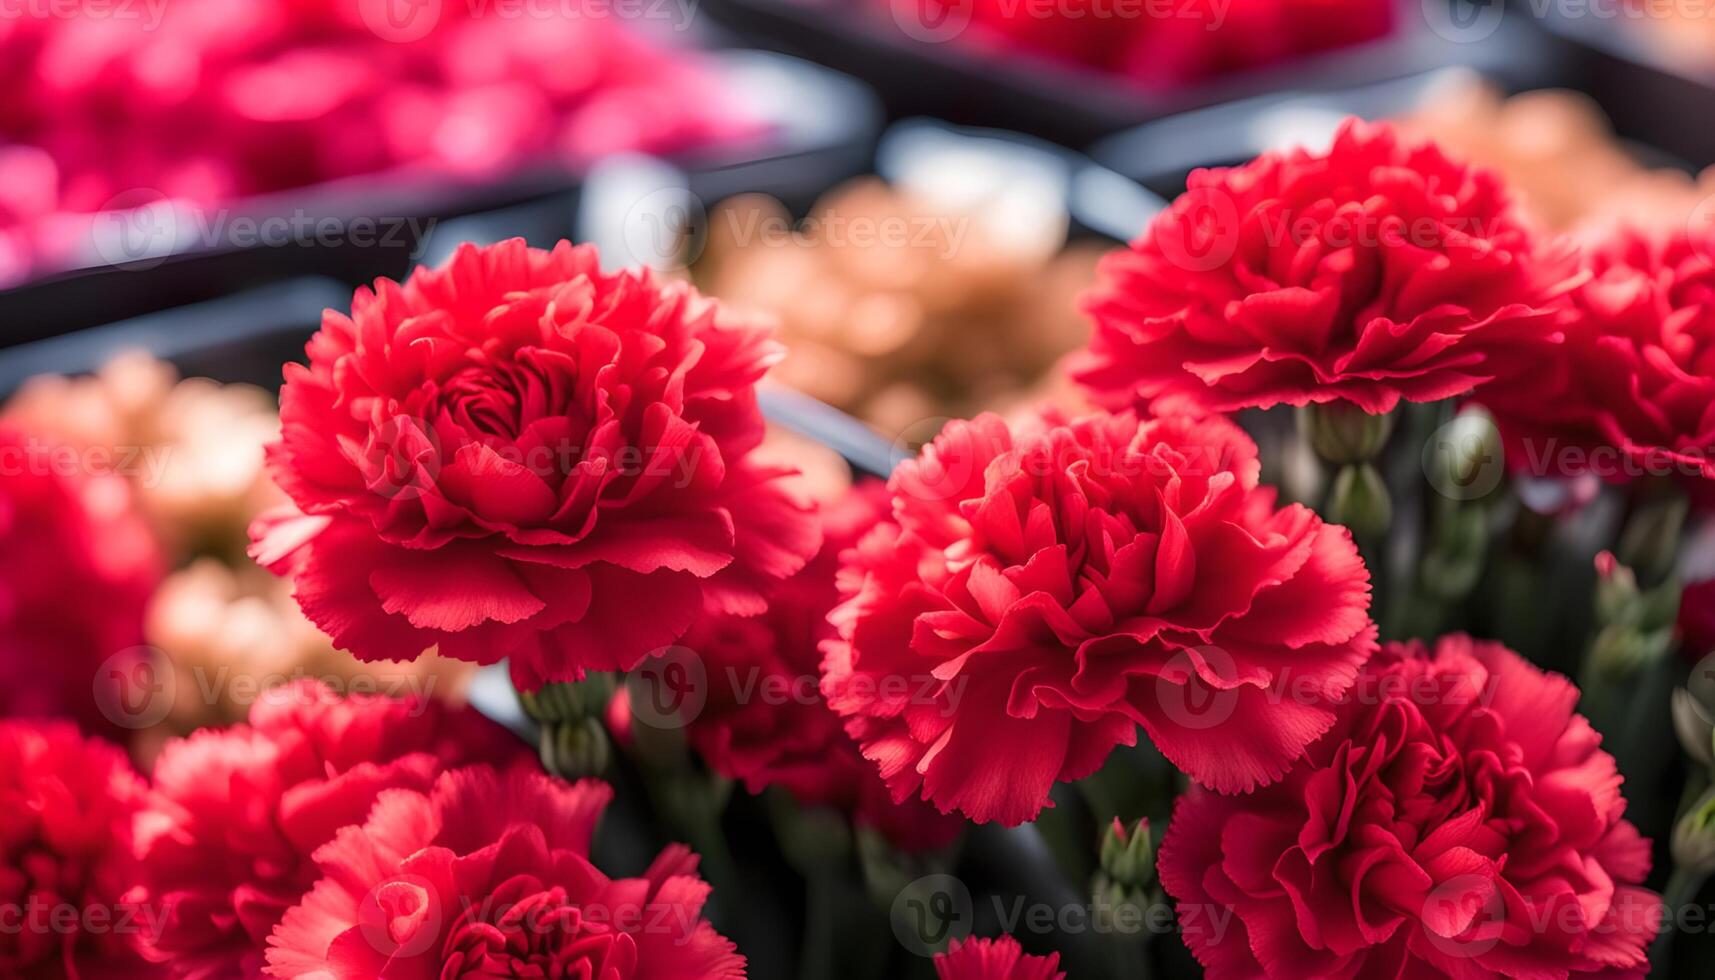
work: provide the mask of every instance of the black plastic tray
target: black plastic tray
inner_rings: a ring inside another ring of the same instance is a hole
[[[1715,127],[1710,120],[1715,107],[1715,57],[1702,61],[1672,57],[1649,38],[1644,27],[1613,16],[1596,16],[1603,4],[1591,4],[1586,15],[1574,18],[1562,4],[1549,4],[1538,17],[1529,5],[1508,12],[1509,17],[1531,21],[1557,49],[1556,57],[1571,66],[1579,89],[1591,97],[1608,113],[1618,135],[1665,151],[1697,170],[1715,163]]]
[[[1455,40],[1461,32],[1428,15],[1423,2],[1402,2],[1393,36],[1326,51],[1166,92],[1139,87],[1122,77],[1029,56],[998,56],[958,43],[940,43],[912,38],[870,0],[704,0],[703,10],[748,43],[803,56],[861,78],[877,90],[893,119],[928,115],[959,124],[1013,129],[1076,147],[1154,119],[1197,108],[1277,91],[1335,89],[1419,73],[1437,67],[1465,63],[1502,76],[1536,77],[1547,44],[1529,27],[1507,23],[1491,35],[1473,40]]]
[[[1455,67],[1422,71],[1374,83],[1329,91],[1285,91],[1180,114],[1118,133],[1091,146],[1087,153],[1099,166],[1120,174],[1169,199],[1183,192],[1188,172],[1199,167],[1233,165],[1249,160],[1287,138],[1312,138],[1331,134],[1338,121],[1350,115],[1372,120],[1399,116],[1433,98],[1442,86],[1455,83],[1476,69]],[[1543,68],[1560,62],[1538,62]],[[1486,78],[1496,80],[1490,72],[1480,72]],[[1502,84],[1510,91],[1522,86]]]
[[[401,277],[420,255],[422,230],[460,216],[574,195],[583,176],[558,167],[520,170],[502,181],[484,184],[409,179],[389,174],[371,175],[240,201],[221,210],[226,220],[288,217],[294,220],[332,219],[345,229],[363,220],[400,231],[388,244],[318,243],[236,248],[196,242],[173,254],[68,271],[0,292],[0,347],[46,338],[85,327],[209,300],[258,285],[312,274],[354,285],[380,276]],[[793,188],[823,187],[867,165],[881,117],[873,96],[857,81],[806,62],[758,51],[726,51],[710,54],[769,130],[754,140],[675,156],[673,164],[717,186]]]
[[[350,308],[351,289],[330,278],[305,277],[266,285],[226,297],[0,349],[0,401],[6,398],[31,376],[44,373],[77,374],[92,372],[121,351],[142,350],[173,363],[184,375],[208,377],[224,382],[245,382],[273,389],[282,384],[281,367],[286,361],[303,361],[305,342],[319,326],[324,308]]]

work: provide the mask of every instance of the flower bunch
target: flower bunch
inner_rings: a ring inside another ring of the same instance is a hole
[[[676,641],[704,614],[756,615],[766,609],[764,590],[800,569],[820,543],[814,514],[781,483],[789,471],[748,458],[764,435],[754,384],[780,353],[761,326],[728,315],[687,287],[631,272],[604,273],[588,246],[537,250],[516,239],[486,249],[464,246],[443,268],[417,271],[403,286],[384,279],[357,294],[350,317],[330,311],[308,348],[309,365],[288,365],[282,397],[282,439],[269,450],[273,475],[299,509],[258,521],[252,554],[269,567],[294,573],[297,598],[310,619],[361,660],[412,659],[434,646],[444,655],[485,665],[506,658],[519,689],[581,677],[586,669],[629,670],[653,651]]]
[[[697,857],[681,846],[660,853],[640,878],[610,879],[590,862],[591,837],[612,790],[598,780],[566,785],[540,773],[474,767],[445,773],[427,790],[398,789],[382,792],[364,823],[346,827],[314,856],[322,877],[269,940],[268,973],[278,977],[400,977],[583,976],[629,980],[658,977],[734,980],[745,977],[745,959],[699,915],[710,888],[696,875]]]
[[[668,847],[639,878],[608,878],[591,861],[591,837],[612,790],[597,780],[568,785],[532,770],[512,736],[471,712],[446,710],[430,700],[346,697],[309,681],[271,691],[245,724],[170,744],[146,783],[113,745],[80,736],[66,723],[0,721],[0,906],[8,918],[0,943],[0,968],[8,977],[153,976],[187,978],[555,975],[614,978],[677,976],[715,979],[744,977],[744,959],[699,915],[709,889],[696,875],[697,857],[682,846]]]
[[[1245,797],[1193,792],[1179,802],[1158,863],[1164,886],[1183,907],[1223,906],[1236,912],[1236,926],[1222,938],[1188,919],[1185,937],[1211,977],[1362,974],[1372,970],[1456,976],[1475,970],[1496,976],[1534,970],[1561,977],[1638,970],[1660,919],[1659,897],[1639,887],[1651,863],[1649,844],[1627,820],[1614,759],[1599,748],[1600,738],[1573,709],[1578,691],[1563,678],[1545,674],[1501,646],[1454,634],[1430,647],[1392,643],[1372,659],[1336,727],[1312,745],[1286,782]]]
[[[145,944],[145,953],[178,976],[193,977],[257,971],[268,934],[318,879],[312,856],[343,827],[361,822],[384,789],[428,788],[442,769],[463,764],[500,762],[521,755],[510,735],[469,710],[451,710],[427,698],[341,697],[317,682],[305,681],[269,690],[251,709],[248,723],[225,729],[206,729],[166,746],[156,761],[148,802],[138,820],[139,873],[133,899],[163,912],[163,928]]]
[[[884,975],[892,934],[944,979],[1130,976],[1172,955],[1153,934],[1174,929],[1209,977],[1639,976],[1672,952],[1672,916],[1715,871],[1711,755],[1708,650],[1714,291],[1703,232],[1619,231],[1575,249],[1522,220],[1498,178],[1379,126],[1348,122],[1328,145],[1192,175],[1190,191],[1104,264],[1086,302],[1097,332],[1072,369],[1096,407],[955,420],[881,482],[803,481],[767,447],[758,384],[781,355],[766,326],[647,273],[604,271],[591,247],[464,246],[444,265],[358,291],[349,313],[331,311],[286,379],[268,469],[291,504],[253,523],[252,555],[292,579],[297,603],[330,642],[368,661],[445,656],[494,667],[518,693],[515,729],[536,725],[542,766],[478,712],[421,698],[338,696],[314,681],[273,688],[235,726],[171,742],[143,781],[111,748],[58,722],[0,721],[0,926],[10,904],[142,909],[152,926],[125,942],[85,929],[0,933],[0,972],[32,977],[151,970],[177,977],[432,978],[515,976],[721,980],[796,952],[803,977]],[[0,621],[29,681],[76,633],[11,597],[67,608],[107,572],[121,533],[92,544],[94,484],[0,472]],[[1551,439],[1620,468],[1522,466],[1517,453]],[[970,938],[995,924],[972,892],[994,904],[1022,940]],[[625,813],[610,841],[595,834],[609,802]],[[1672,869],[1657,868],[1648,835],[1671,841]],[[70,713],[50,697],[8,712]],[[768,946],[801,918],[796,949]]]

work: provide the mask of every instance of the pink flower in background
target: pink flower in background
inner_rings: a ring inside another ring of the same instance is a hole
[[[992,940],[977,938],[954,942],[946,953],[938,955],[933,959],[937,975],[941,980],[1065,980],[1066,974],[1057,970],[1059,954],[1041,957],[1024,954],[1019,943],[1009,935]]]
[[[1195,170],[1184,193],[1129,247],[1108,255],[1084,304],[1097,324],[1090,350],[1076,361],[1074,375],[1099,403],[1115,409],[1166,399],[1210,411],[1345,401],[1373,414],[1391,411],[1400,401],[1427,402],[1463,395],[1483,381],[1534,365],[1557,337],[1552,295],[1576,281],[1555,261],[1533,255],[1535,245],[1494,174],[1449,160],[1435,146],[1403,142],[1389,126],[1349,120],[1327,151],[1268,152],[1242,167]]]
[[[1509,464],[1542,476],[1575,476],[1586,471],[1616,483],[1643,477],[1678,478],[1700,499],[1715,502],[1715,232],[1684,228],[1658,237],[1619,228],[1585,250],[1586,279],[1571,294],[1573,309],[1564,327],[1565,343],[1543,350],[1518,377],[1504,377],[1480,389],[1474,397],[1493,412],[1507,442]]]
[[[1434,645],[1391,644],[1371,660],[1332,730],[1316,741],[1284,781],[1244,797],[1194,791],[1179,800],[1158,856],[1159,879],[1178,904],[1183,935],[1212,980],[1264,976],[1637,976],[1647,971],[1646,951],[1660,921],[1660,897],[1640,887],[1650,867],[1650,845],[1625,818],[1620,775],[1589,724],[1573,710],[1579,692],[1563,677],[1543,672],[1499,645],[1454,634]],[[1232,909],[1231,923],[1217,932],[1210,909]]]
[[[318,878],[310,856],[344,827],[362,822],[383,790],[402,787],[427,789],[447,767],[468,763],[525,761],[530,757],[510,734],[471,711],[447,708],[425,697],[341,696],[318,683],[306,681],[268,690],[252,707],[249,723],[222,730],[205,729],[167,746],[155,764],[153,791],[139,825],[140,883],[130,898],[163,914],[163,929],[146,943],[146,953],[177,977],[214,979],[259,973],[265,939],[287,909],[296,903]]]
[[[63,717],[75,719],[88,730],[116,733],[148,712],[157,668],[142,649],[144,607],[162,572],[162,560],[151,532],[136,511],[128,483],[114,471],[112,456],[98,457],[32,436],[9,425],[0,425],[0,717]]]
[[[997,416],[950,424],[918,458],[901,464],[889,482],[894,514],[842,556],[839,638],[825,646],[823,692],[900,800],[916,795],[978,822],[1023,823],[1047,805],[1051,785],[1093,774],[1116,745],[1133,744],[1140,724],[1167,758],[1197,780],[1225,791],[1244,791],[1280,778],[1300,752],[1335,721],[1331,702],[1351,684],[1377,643],[1369,615],[1369,578],[1348,532],[1300,506],[1276,507],[1274,491],[1259,487],[1256,446],[1225,419],[1141,418],[1129,413],[1009,429]],[[1302,697],[1281,696],[1273,688],[1290,680]]]
[[[441,269],[420,269],[402,286],[383,279],[356,294],[351,317],[330,312],[308,346],[309,366],[288,365],[282,397],[282,440],[270,450],[271,472],[303,513],[258,521],[252,554],[268,566],[295,572],[296,595],[307,616],[360,660],[411,659],[434,645],[444,655],[487,665],[509,656],[513,680],[524,691],[598,670],[629,669],[709,614],[757,615],[765,610],[764,592],[799,570],[820,544],[815,515],[783,482],[790,472],[747,459],[764,434],[754,384],[781,353],[763,326],[728,315],[689,287],[632,272],[602,273],[594,249],[563,244],[547,252],[515,240],[484,248],[466,245]]]
[[[0,80],[12,95],[0,111],[0,178],[29,177],[30,202],[19,208],[0,185],[0,283],[91,260],[91,215],[170,199],[191,210],[355,176],[388,173],[391,180],[491,180],[527,167],[579,166],[605,153],[628,151],[669,154],[756,135],[758,128],[701,54],[660,46],[618,17],[582,16],[536,5],[338,0],[174,0],[170,3],[111,4],[88,16],[68,16],[55,5],[29,4],[0,24]],[[31,147],[45,155],[49,169],[7,158]],[[162,232],[192,231],[187,213]]]
[[[348,827],[315,855],[322,877],[269,940],[268,973],[280,977],[419,980],[490,977],[586,977],[604,980],[735,980],[744,976],[744,957],[700,915],[710,887],[696,875],[697,857],[679,844],[668,847],[639,878],[611,879],[590,861],[590,840],[613,791],[597,779],[568,784],[537,772],[497,773],[486,766],[444,772],[429,790],[387,790],[361,826]]]
[[[135,873],[132,849],[132,819],[143,799],[145,787],[117,746],[81,736],[65,722],[0,721],[0,908],[6,912],[5,928],[0,929],[0,976],[30,980],[88,977],[145,977],[153,975],[129,945],[153,926],[152,910],[123,898]]]

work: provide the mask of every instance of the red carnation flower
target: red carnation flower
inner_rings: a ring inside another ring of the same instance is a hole
[[[729,319],[686,285],[659,283],[646,273],[602,273],[593,249],[562,244],[550,253],[514,240],[486,248],[463,246],[446,266],[357,292],[351,318],[330,312],[309,346],[309,366],[288,365],[282,399],[283,438],[269,453],[274,476],[307,516],[260,521],[253,531],[257,558],[296,575],[296,595],[309,618],[361,659],[410,659],[434,645],[447,656],[487,664],[509,656],[514,682],[526,691],[594,669],[629,669],[651,651],[673,642],[704,612],[760,613],[763,588],[797,571],[819,544],[813,515],[782,488],[782,471],[747,458],[764,433],[753,386],[780,352],[762,327]]]
[[[934,957],[934,966],[940,980],[1064,980],[1066,975],[1058,970],[1058,954],[1041,957],[1024,954],[1018,942],[1010,936],[1002,936],[994,940],[974,939],[953,943],[947,952]]]
[[[150,910],[121,899],[133,875],[132,820],[146,789],[118,747],[79,735],[72,725],[60,722],[0,721],[0,974],[11,979],[146,976],[148,971],[131,950],[131,941],[154,925]]]
[[[904,462],[890,480],[894,515],[843,556],[840,638],[825,647],[823,692],[900,799],[914,793],[980,822],[1020,823],[1047,805],[1051,784],[1092,774],[1116,744],[1133,744],[1140,723],[1165,755],[1194,778],[1229,792],[1276,780],[1335,717],[1322,700],[1345,691],[1377,643],[1368,615],[1369,580],[1349,533],[1297,505],[1277,510],[1273,490],[1259,488],[1257,447],[1226,419],[1141,419],[1129,414],[1090,417],[1013,433],[994,415],[950,424],[917,460]],[[1274,689],[1290,683],[1293,698]]]
[[[167,746],[157,760],[149,805],[138,825],[142,880],[133,897],[164,912],[164,929],[144,950],[152,959],[168,963],[174,976],[205,978],[258,974],[266,936],[319,877],[310,856],[341,828],[362,822],[382,790],[399,787],[428,788],[443,768],[472,762],[526,758],[517,739],[470,710],[452,709],[423,697],[339,696],[318,683],[306,681],[272,689],[252,706],[248,725],[202,731]]]
[[[1647,972],[1646,949],[1659,923],[1659,896],[1638,887],[1650,866],[1649,844],[1623,816],[1621,777],[1586,720],[1572,712],[1579,693],[1565,678],[1542,672],[1500,645],[1458,635],[1442,638],[1432,651],[1417,643],[1389,645],[1371,661],[1333,730],[1316,742],[1285,781],[1242,798],[1195,792],[1179,800],[1159,855],[1159,878],[1178,903],[1185,938],[1211,978],[1333,976],[1558,977]],[[1207,913],[1230,908],[1232,920],[1219,928]]]
[[[0,717],[74,717],[88,730],[119,732],[153,682],[147,657],[142,650],[144,606],[163,571],[154,537],[135,510],[125,478],[113,473],[91,473],[90,462],[67,447],[48,444],[0,425]]]
[[[597,779],[570,785],[524,769],[500,776],[486,766],[445,772],[430,791],[384,791],[365,824],[345,829],[316,855],[323,877],[270,938],[267,967],[272,976],[367,980],[383,976],[400,980],[454,980],[465,977],[583,977],[619,980],[654,978],[721,980],[744,977],[744,958],[700,916],[710,888],[696,875],[697,857],[678,844],[663,851],[641,878],[611,880],[590,862],[590,839],[612,790]]]
[[[1571,293],[1573,312],[1565,327],[1565,341],[1532,363],[1522,376],[1503,378],[1483,387],[1475,397],[1492,410],[1507,440],[1511,465],[1542,475],[1573,475],[1586,471],[1614,481],[1641,476],[1677,476],[1689,480],[1700,495],[1715,494],[1715,360],[1715,235],[1684,231],[1656,239],[1622,229],[1586,253],[1587,278]]]
[[[872,764],[867,762],[819,693],[819,644],[836,636],[827,616],[840,599],[835,580],[839,554],[885,515],[889,499],[880,481],[869,481],[821,509],[824,546],[807,566],[775,591],[765,615],[749,618],[721,614],[699,620],[679,643],[696,659],[708,688],[708,697],[685,725],[688,741],[713,770],[743,783],[752,794],[776,785],[788,790],[801,805],[831,807],[851,814],[857,824],[876,830],[902,851],[919,851],[946,846],[964,825],[917,800],[895,804]],[[623,741],[629,741],[632,722],[629,699],[622,690],[608,720]]]
[[[1086,307],[1097,322],[1091,349],[1076,366],[1076,376],[1100,402],[1114,409],[1172,397],[1215,411],[1346,400],[1371,413],[1387,412],[1401,400],[1424,402],[1462,395],[1489,378],[1525,344],[1531,351],[1555,337],[1547,266],[1532,259],[1532,242],[1494,175],[1449,161],[1436,147],[1404,145],[1387,126],[1348,121],[1325,154],[1300,150],[1265,154],[1244,167],[1194,171],[1186,190],[1130,247],[1106,256]]]

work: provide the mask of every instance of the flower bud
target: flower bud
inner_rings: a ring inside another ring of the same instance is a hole
[[[599,776],[605,773],[611,759],[611,741],[599,718],[590,717],[576,722],[558,722],[544,723],[540,729],[539,749],[543,767],[549,772],[564,779],[571,780]]]
[[[1370,461],[1380,454],[1393,430],[1394,418],[1392,414],[1372,415],[1347,402],[1338,401],[1324,404],[1310,404],[1298,410],[1297,419],[1300,432],[1307,438],[1318,455],[1329,463],[1344,465]]]
[[[1603,552],[1595,559],[1599,577],[1595,597],[1598,622],[1604,625],[1624,625],[1648,632],[1673,629],[1677,623],[1683,588],[1677,577],[1671,575],[1655,587],[1647,589],[1640,588],[1637,574],[1608,552]]]
[[[1149,821],[1145,819],[1132,823],[1129,827],[1116,818],[1102,839],[1099,855],[1099,868],[1092,883],[1092,904],[1098,919],[1098,926],[1104,931],[1137,935],[1145,929],[1149,910],[1159,899],[1155,885],[1155,852]]]
[[[1392,518],[1392,502],[1388,489],[1379,471],[1370,463],[1342,465],[1335,479],[1325,516],[1328,522],[1345,525],[1361,538],[1382,533],[1388,528]]]
[[[1670,575],[1664,582],[1644,592],[1639,613],[1643,628],[1654,631],[1658,630],[1677,633],[1680,606],[1684,589],[1678,576]]]
[[[1705,793],[1678,821],[1672,834],[1671,849],[1674,862],[1679,868],[1691,873],[1707,875],[1715,872],[1715,789]]]
[[[1100,847],[1100,868],[1102,873],[1115,882],[1127,887],[1141,889],[1153,884],[1155,877],[1155,855],[1151,829],[1147,818],[1132,823],[1129,828],[1116,817],[1103,837]]]
[[[539,724],[539,754],[546,770],[563,778],[574,779],[605,773],[611,759],[612,745],[603,721],[616,684],[609,674],[590,674],[581,682],[546,684],[537,690],[519,693],[520,705],[528,716]]]
[[[519,698],[522,708],[529,717],[540,723],[567,721],[580,721],[589,717],[601,718],[614,691],[615,681],[611,674],[590,673],[582,681],[546,684],[535,691],[520,692]]]
[[[1598,575],[1595,598],[1598,622],[1608,624],[1636,621],[1637,617],[1635,610],[1640,594],[1635,575],[1631,568],[1620,563],[1613,553],[1605,551],[1596,556],[1595,564]]]
[[[1654,585],[1666,578],[1674,569],[1689,510],[1689,499],[1682,493],[1641,505],[1627,522],[1622,532],[1618,552],[1619,561],[1637,570],[1638,578],[1647,585]]]
[[[1616,624],[1604,628],[1598,633],[1591,651],[1591,666],[1598,678],[1608,682],[1619,683],[1635,676],[1648,665],[1667,655],[1673,639],[1671,630],[1642,630],[1626,624]]]

